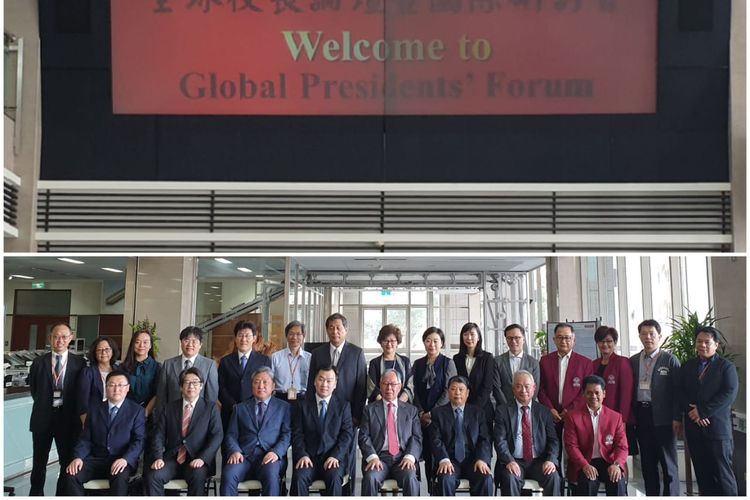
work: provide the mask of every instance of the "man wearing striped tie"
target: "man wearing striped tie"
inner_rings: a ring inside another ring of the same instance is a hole
[[[164,484],[173,479],[184,478],[188,485],[188,496],[205,496],[205,483],[223,437],[223,433],[219,411],[215,404],[208,403],[200,396],[203,380],[200,370],[192,366],[182,373],[179,380],[183,399],[170,402],[165,409],[156,419],[151,451],[155,460],[144,469],[146,493],[151,496],[164,496]]]
[[[75,447],[73,454],[74,458],[65,470],[66,494],[70,496],[84,496],[83,484],[92,479],[109,479],[109,494],[113,496],[127,496],[129,479],[136,469],[140,455],[143,450],[145,435],[145,416],[144,409],[132,400],[126,398],[129,388],[128,374],[120,370],[114,370],[107,375],[105,385],[107,399],[90,409],[81,437]]]

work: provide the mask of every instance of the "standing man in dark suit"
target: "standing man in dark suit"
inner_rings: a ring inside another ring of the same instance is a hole
[[[301,401],[293,415],[292,438],[294,471],[292,477],[291,495],[308,496],[309,488],[313,481],[321,479],[326,483],[326,496],[342,496],[342,480],[345,473],[345,459],[349,452],[354,435],[352,426],[350,406],[342,401],[333,393],[337,384],[337,376],[336,369],[332,367],[324,367],[319,369],[314,381],[315,389],[314,396]]]
[[[62,474],[66,483],[66,496],[85,496],[83,484],[90,480],[98,478],[107,478],[110,484],[109,495],[114,496],[127,496],[130,476],[137,468],[140,455],[143,450],[145,438],[145,409],[126,397],[129,389],[129,380],[127,372],[114,370],[106,376],[105,387],[107,400],[90,407],[81,437],[74,450],[74,458]]]
[[[495,477],[500,484],[502,496],[520,496],[525,479],[536,480],[542,488],[545,496],[560,496],[560,476],[557,472],[558,468],[559,441],[550,410],[534,400],[536,385],[532,373],[524,370],[518,370],[514,375],[513,390],[514,398],[509,404],[497,406],[494,430],[494,441],[498,459],[496,464]]]
[[[182,330],[179,336],[182,354],[165,361],[159,375],[157,387],[157,398],[156,407],[157,411],[162,411],[169,402],[182,399],[182,395],[179,378],[183,370],[194,366],[199,370],[204,381],[201,391],[201,396],[208,402],[215,403],[218,399],[218,378],[216,365],[213,360],[199,354],[204,334],[203,330],[195,326],[189,326]]]
[[[81,423],[76,410],[76,385],[78,377],[85,366],[83,357],[68,352],[68,346],[74,337],[68,325],[62,322],[52,325],[49,338],[52,351],[33,360],[29,373],[29,383],[33,404],[30,421],[30,430],[33,442],[33,465],[30,479],[31,485],[29,496],[43,496],[50,449],[54,438],[61,470],[65,469],[71,460],[74,445],[79,436]],[[64,495],[64,474],[60,474],[56,489],[56,496]]]
[[[208,403],[199,397],[203,381],[200,371],[194,366],[184,371],[180,377],[183,399],[170,402],[156,419],[151,454],[155,460],[144,468],[146,491],[149,496],[164,496],[164,485],[172,479],[184,478],[188,485],[188,496],[205,496],[205,484],[212,464],[223,439],[223,434],[219,411],[215,404]]]
[[[254,351],[253,347],[257,331],[255,323],[248,321],[240,321],[234,326],[235,344],[237,351],[222,358],[219,364],[218,370],[219,400],[221,404],[221,417],[225,432],[234,406],[234,405],[246,400],[252,396],[252,387],[251,376],[262,366],[271,367],[271,358]]]
[[[467,404],[470,391],[469,382],[465,377],[459,375],[451,378],[448,383],[448,393],[449,403],[432,410],[432,424],[427,428],[431,440],[434,463],[438,464],[436,473],[437,485],[436,494],[454,497],[461,478],[468,478],[471,486],[470,492],[472,496],[494,496],[494,486],[490,466],[492,455],[492,447],[486,423],[486,416],[479,406]]]
[[[701,496],[738,496],[738,490],[732,462],[734,449],[731,409],[738,393],[739,381],[735,365],[716,353],[722,336],[714,327],[699,327],[696,332],[696,350],[699,357],[688,360],[683,366],[680,372],[682,409],[685,414],[685,433],[696,475]]]
[[[339,399],[350,405],[353,425],[355,432],[349,452],[345,462],[345,467],[348,471],[353,482],[356,477],[356,446],[357,442],[356,433],[361,421],[367,396],[367,370],[365,357],[362,349],[346,340],[348,324],[346,318],[337,312],[326,318],[326,332],[329,339],[329,344],[320,346],[312,352],[307,389],[311,395],[314,391],[314,381],[315,375],[321,367],[333,366],[337,369],[338,381],[335,393]]]
[[[281,492],[280,484],[286,465],[285,459],[291,440],[291,416],[289,403],[274,397],[275,387],[272,370],[267,367],[260,367],[252,377],[253,397],[235,405],[225,437],[224,447],[229,458],[223,466],[220,489],[220,496],[238,496],[238,483],[250,479],[260,480],[262,487],[261,496],[279,496]]]
[[[381,399],[367,406],[364,411],[359,437],[359,444],[363,458],[362,496],[373,496],[377,495],[385,479],[394,479],[403,491],[403,496],[420,496],[420,488],[416,473],[417,459],[422,453],[422,432],[416,407],[398,399],[403,383],[398,372],[393,369],[388,369],[382,374],[380,382]]]
[[[513,377],[518,370],[525,370],[532,374],[535,385],[539,386],[539,361],[525,352],[525,331],[523,327],[517,324],[511,324],[506,327],[504,331],[505,340],[510,350],[494,358],[495,364],[493,395],[496,405],[511,403],[514,399],[513,382]]]
[[[630,362],[634,375],[634,407],[631,418],[635,423],[646,496],[680,496],[680,484],[677,457],[676,440],[682,429],[679,401],[679,381],[680,363],[674,355],[660,349],[661,328],[658,322],[652,319],[644,320],[638,327],[639,337],[644,349],[630,358]],[[663,475],[663,489],[660,484],[659,471],[659,464],[661,464]]]

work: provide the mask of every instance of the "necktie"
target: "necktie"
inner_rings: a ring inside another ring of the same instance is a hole
[[[703,378],[709,365],[709,361],[707,360],[702,360],[699,364],[699,374],[698,378],[701,382]]]
[[[387,420],[388,449],[389,453],[394,457],[398,455],[399,451],[399,447],[397,431],[396,425],[395,414],[393,408],[393,403],[388,403]]]
[[[258,408],[257,419],[259,429],[262,426],[265,414],[265,409],[266,403],[264,402],[259,402],[258,404]]]
[[[60,389],[62,386],[61,373],[62,367],[61,358],[62,360],[62,355],[58,354],[56,355],[55,374],[55,384],[57,389]]]
[[[320,432],[322,436],[325,427],[324,423],[327,412],[327,404],[325,400],[321,400],[320,403],[319,421],[320,425]]]
[[[192,364],[190,360],[185,360],[184,367],[185,370],[191,367]]]
[[[240,360],[241,364],[242,371],[244,372],[247,363],[247,359],[246,355],[243,354]]]
[[[185,437],[191,420],[192,413],[192,409],[190,403],[186,403],[184,408],[182,426],[182,437]],[[179,448],[176,460],[178,464],[182,464],[185,462],[187,455],[187,451],[184,445]]]
[[[533,459],[533,439],[528,406],[523,406],[522,427],[523,458],[527,465],[531,463]]]
[[[118,411],[118,407],[116,406],[111,406],[109,414],[110,412],[109,418],[110,424],[111,424],[116,416]]]
[[[337,366],[337,365],[339,358],[339,350],[335,348],[332,362],[333,366]]]
[[[462,463],[465,458],[465,442],[463,409],[456,407],[455,412],[456,416],[455,421],[455,440],[454,449],[457,462]]]

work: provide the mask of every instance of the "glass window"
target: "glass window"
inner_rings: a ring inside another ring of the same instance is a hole
[[[364,347],[367,351],[371,349],[380,350],[380,346],[377,342],[377,337],[379,332],[383,325],[382,318],[382,310],[379,308],[374,309],[364,308],[363,313],[364,327],[363,331],[364,337]]]
[[[670,323],[673,316],[672,305],[672,293],[670,271],[670,262],[668,256],[650,256],[652,305],[653,311],[653,319],[659,322],[662,327],[662,337],[666,337],[671,334],[671,328]]]
[[[426,305],[428,303],[427,290],[422,290],[420,291],[411,291],[411,303],[414,304]]]
[[[625,256],[626,289],[628,312],[627,311],[629,327],[628,335],[630,347],[630,355],[637,353],[642,349],[637,329],[637,325],[646,318],[644,318],[643,301],[643,292],[641,274],[641,261],[640,257],[634,256]],[[620,331],[621,335],[625,333]]]
[[[709,296],[708,267],[707,258],[702,256],[686,256],[684,260],[687,303],[686,305],[690,312],[696,312],[699,318],[705,317],[710,307]]]
[[[599,301],[599,279],[597,261],[597,257],[586,257],[586,271],[587,281],[586,288],[588,304],[588,317],[591,318],[602,316]]]
[[[421,337],[423,333],[427,328],[427,307],[411,307],[410,314],[409,336],[412,340],[409,344],[411,350],[409,355],[412,356],[415,351],[421,351],[424,356],[424,347],[421,341]],[[416,344],[414,341],[416,338]]]
[[[381,290],[374,290],[362,291],[362,304],[372,305],[409,304],[409,292],[403,291],[393,291],[385,289]]]

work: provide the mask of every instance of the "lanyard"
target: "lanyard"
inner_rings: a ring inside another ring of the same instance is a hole
[[[711,361],[708,361],[700,372],[698,378],[701,382],[706,372],[711,364]]]
[[[63,388],[61,383],[63,379],[62,378],[64,374],[67,363],[67,358],[63,364],[61,361],[61,365],[59,373],[56,376],[54,366],[52,366],[52,372],[54,387],[57,388]]]
[[[296,357],[296,361],[294,364],[290,359],[290,357],[294,358],[290,350],[288,354],[287,359],[291,375],[290,386],[294,388],[294,376],[300,363],[301,353],[298,353]]]

